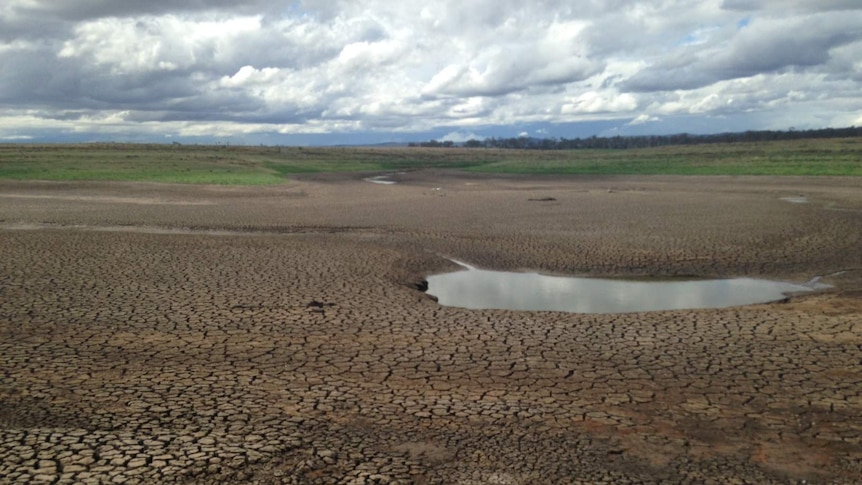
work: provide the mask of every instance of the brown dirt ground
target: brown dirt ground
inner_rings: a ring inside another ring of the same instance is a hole
[[[0,476],[12,483],[445,483],[472,484],[607,483],[862,483],[862,190],[857,179],[725,177],[507,177],[424,171],[392,175],[398,185],[370,184],[359,175],[319,175],[276,187],[228,187],[119,183],[0,182]],[[493,269],[530,269],[547,273],[614,276],[752,276],[803,282],[819,275],[836,288],[783,303],[731,308],[605,315],[456,309],[441,307],[413,286],[428,274],[453,268],[448,256]],[[801,195],[810,202],[796,205],[781,198]]]

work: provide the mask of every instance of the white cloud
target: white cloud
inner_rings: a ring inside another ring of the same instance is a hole
[[[657,122],[662,119],[655,116],[651,116],[647,114],[640,114],[630,121],[627,125],[634,126],[652,122]]]
[[[457,131],[453,131],[439,138],[439,141],[449,141],[457,143],[462,143],[472,139],[480,140],[485,138],[471,132]]]
[[[246,3],[221,0],[122,2],[107,0],[9,0],[0,7],[0,64],[14,67],[0,71],[0,105],[13,109],[2,118],[10,137],[35,128],[177,134],[282,133],[359,131],[406,132],[448,128],[470,135],[481,126],[539,123],[549,124],[614,119],[633,125],[659,126],[673,116],[725,117],[744,116],[756,123],[803,126],[791,120],[801,116],[813,124],[858,121],[862,75],[862,5],[853,0],[661,0],[614,0],[573,3],[565,0],[544,0],[535,5],[511,0],[431,0],[420,5],[376,0],[252,0]]]
[[[562,113],[567,114],[615,113],[634,111],[638,105],[637,99],[634,95],[627,93],[618,93],[611,91],[588,91],[574,98],[569,99],[561,108]]]
[[[243,38],[253,37],[260,29],[260,17],[247,17],[194,21],[170,15],[162,17],[131,19],[109,18],[96,20],[84,23],[75,28],[74,37],[66,42],[58,53],[59,57],[77,58],[82,61],[105,66],[115,73],[134,73],[138,72],[195,68],[207,64],[222,62],[235,51],[234,45],[243,43]]]
[[[229,87],[238,87],[253,84],[265,84],[274,80],[279,75],[280,70],[276,68],[269,68],[257,69],[249,65],[241,67],[233,76],[226,76],[221,79],[221,85]]]
[[[817,11],[862,9],[862,7],[857,0],[818,0],[814,1],[810,0],[725,0],[722,4],[722,8],[730,10],[739,10],[743,11],[758,10],[767,10],[780,9],[786,11],[800,11],[804,12]]]

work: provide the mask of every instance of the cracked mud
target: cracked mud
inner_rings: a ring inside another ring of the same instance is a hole
[[[821,178],[668,177],[564,178],[478,177],[441,172],[400,173],[397,185],[368,184],[358,176],[315,176],[279,188],[196,187],[152,184],[0,182],[0,476],[5,483],[511,484],[574,483],[859,483],[862,469],[862,196],[857,180]],[[418,289],[427,275],[454,268],[447,258],[467,260],[487,268],[601,276],[743,276],[802,281],[821,275],[834,288],[778,304],[610,315],[443,308]],[[789,204],[780,198],[802,194],[808,204]]]

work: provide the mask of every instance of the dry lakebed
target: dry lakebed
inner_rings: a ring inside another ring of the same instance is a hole
[[[0,479],[1,483],[512,484],[567,483],[862,483],[862,190],[856,177],[532,176],[474,175],[441,169],[392,173],[306,175],[281,185],[256,187],[110,182],[0,181]],[[656,283],[745,278],[805,286],[753,304],[620,312],[465,308],[443,304],[427,290],[429,277],[464,270],[455,260],[479,269],[558,277],[573,276]]]

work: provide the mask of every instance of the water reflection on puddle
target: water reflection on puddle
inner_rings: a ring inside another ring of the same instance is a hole
[[[473,309],[501,309],[535,311],[560,311],[580,313],[620,313],[679,309],[716,308],[769,302],[784,299],[785,293],[813,291],[811,286],[745,278],[716,280],[652,281],[635,281],[549,276],[532,273],[518,273],[481,270],[458,262],[468,270],[427,277],[428,293],[436,297],[441,305]]]
[[[376,184],[385,185],[392,185],[398,182],[388,179],[392,175],[379,175],[381,176],[376,176],[363,179],[365,181]]]

